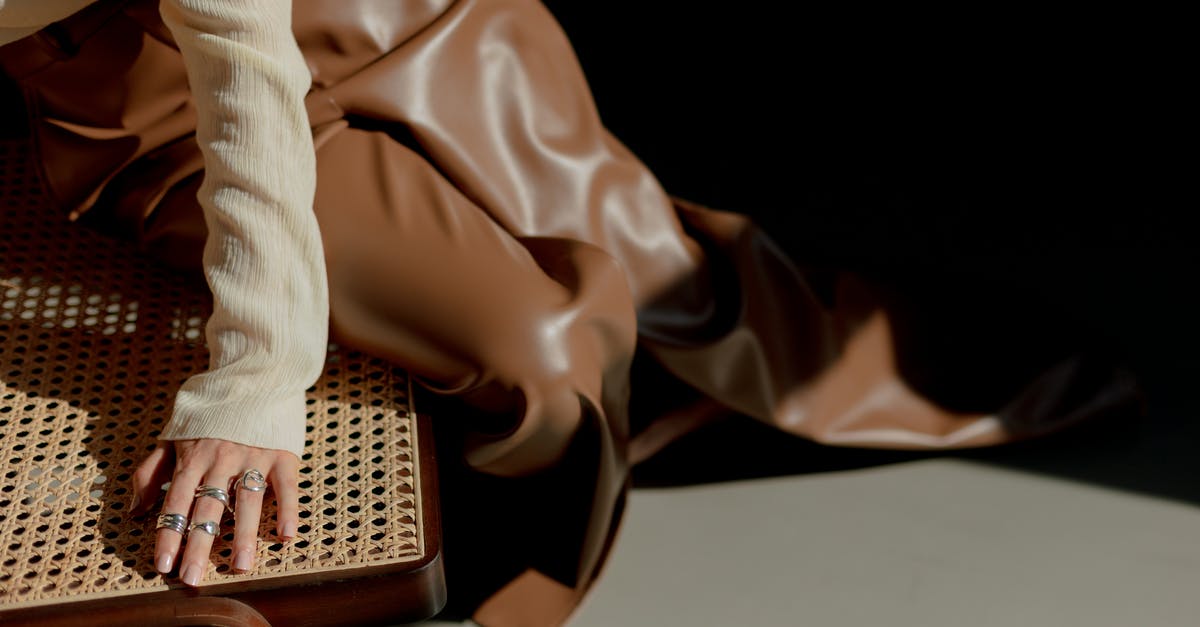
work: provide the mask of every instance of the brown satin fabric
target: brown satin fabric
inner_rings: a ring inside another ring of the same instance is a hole
[[[842,280],[833,309],[817,300],[806,278],[766,236],[743,217],[670,200],[644,166],[604,130],[566,39],[545,9],[533,0],[295,1],[295,31],[315,80],[307,103],[316,138],[318,162],[317,212],[327,253],[333,330],[338,340],[390,358],[441,392],[460,394],[493,412],[495,424],[467,443],[466,460],[479,471],[519,479],[562,466],[565,452],[585,445],[589,467],[573,475],[570,490],[591,496],[561,518],[584,525],[573,546],[540,546],[538,538],[518,538],[530,551],[569,557],[573,574],[526,572],[488,598],[477,617],[487,625],[559,623],[566,619],[597,572],[611,540],[627,481],[630,449],[641,459],[711,418],[713,406],[724,406],[824,443],[924,449],[992,444],[1059,428],[1122,400],[1130,389],[1107,381],[1081,396],[1074,384],[1079,363],[1066,362],[1033,383],[1004,411],[987,415],[954,413],[919,396],[897,373],[889,322],[868,288]],[[132,234],[147,249],[181,267],[197,267],[204,228],[194,196],[202,171],[183,66],[149,1],[107,2],[66,22],[58,33],[88,33],[73,55],[42,34],[0,49],[0,59],[25,89],[45,183],[59,207],[75,216]],[[626,409],[628,368],[636,343],[669,371],[718,403],[652,422],[631,445]]]

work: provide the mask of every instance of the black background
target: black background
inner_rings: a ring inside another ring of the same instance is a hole
[[[1005,317],[1038,333],[1076,334],[1163,380],[1174,367],[1186,368],[1196,354],[1192,220],[1195,197],[1178,193],[1191,177],[1194,137],[1185,127],[1184,40],[1172,32],[1170,16],[1052,12],[1019,8],[926,13],[835,10],[764,4],[657,2],[582,3],[552,0],[548,3],[574,44],[606,125],[650,166],[670,192],[711,206],[751,214],[802,264],[857,269],[928,297],[932,317],[940,310],[999,310],[1002,319],[979,320],[1004,336]]]
[[[1007,6],[926,12],[760,3],[611,2],[585,3],[551,0],[546,3],[570,35],[606,125],[650,166],[670,192],[713,207],[751,214],[805,267],[855,270],[885,285],[911,303],[915,345],[935,371],[927,372],[926,389],[953,397],[956,390],[974,389],[992,400],[1067,353],[1085,352],[1130,369],[1143,384],[1146,412],[1139,418],[1125,414],[1044,441],[969,454],[981,460],[1200,503],[1196,446],[1200,433],[1193,379],[1200,344],[1195,289],[1194,170],[1195,138],[1186,78],[1195,74],[1176,15]],[[695,434],[634,472],[641,484],[671,483],[678,476],[707,480],[874,464],[909,457],[904,454],[816,447],[751,425],[725,426]],[[711,450],[726,451],[726,464],[712,464]]]

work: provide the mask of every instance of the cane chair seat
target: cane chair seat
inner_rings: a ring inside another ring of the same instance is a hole
[[[242,575],[231,570],[232,516],[224,519],[204,584],[195,591],[153,569],[154,515],[139,521],[128,516],[132,473],[163,427],[175,391],[185,378],[207,367],[202,328],[211,304],[202,280],[163,269],[125,244],[73,224],[47,206],[23,140],[0,140],[0,469],[0,623],[10,619],[98,622],[186,615],[189,601],[200,615],[226,615],[232,606],[255,618],[294,624],[349,624],[357,615],[415,620],[434,614],[444,599],[431,445],[423,418],[414,413],[407,374],[378,359],[331,346],[324,374],[308,394],[307,444],[302,461],[299,539],[286,544],[274,540],[274,508],[263,513],[256,570]],[[375,590],[388,597],[372,607],[338,607],[339,590],[353,590],[357,596]]]

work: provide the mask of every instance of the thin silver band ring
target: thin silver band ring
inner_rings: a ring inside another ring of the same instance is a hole
[[[211,536],[216,536],[219,531],[219,526],[217,522],[213,521],[205,521],[203,522],[193,522],[188,526],[189,531],[201,531]]]

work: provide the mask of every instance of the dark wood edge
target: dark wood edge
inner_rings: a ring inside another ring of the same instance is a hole
[[[60,611],[53,614],[40,615],[27,619],[23,616],[13,620],[13,624],[31,627],[93,627],[97,625],[157,625],[184,626],[207,625],[222,627],[270,627],[268,620],[253,608],[239,601],[221,597],[198,597],[192,599],[112,604],[101,609],[88,611],[72,606],[71,611]]]
[[[199,602],[223,598],[267,619],[271,624],[313,627],[331,625],[364,625],[419,621],[435,615],[446,604],[446,589],[443,565],[435,447],[428,415],[414,414],[417,436],[422,523],[425,553],[420,560],[374,567],[369,566],[341,571],[332,580],[329,571],[263,580],[262,586],[247,590],[245,581],[193,589],[187,588],[11,610],[0,612],[0,623],[36,626],[66,625],[193,624],[176,622],[177,618]],[[255,622],[230,622],[230,626]]]

